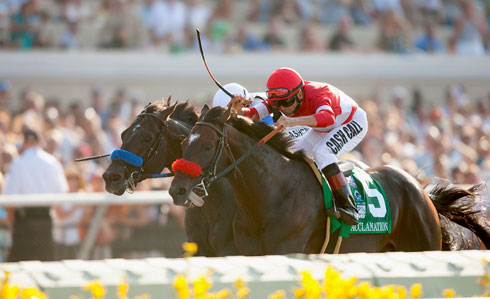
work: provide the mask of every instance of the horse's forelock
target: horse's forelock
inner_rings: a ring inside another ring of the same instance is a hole
[[[195,107],[187,101],[186,102],[178,103],[177,104],[174,111],[171,116],[171,118],[182,121],[187,124],[192,125],[197,121],[198,117],[198,113]],[[167,99],[162,99],[146,107],[143,111],[143,113],[148,113],[163,114],[173,106],[168,104]]]

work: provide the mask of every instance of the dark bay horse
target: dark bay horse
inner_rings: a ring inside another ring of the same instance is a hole
[[[189,134],[191,128],[198,119],[198,114],[194,106],[187,102],[170,105],[170,97],[166,100],[161,100],[149,105],[140,113],[136,119],[121,135],[122,141],[121,149],[131,152],[143,158],[143,164],[140,169],[120,160],[113,160],[103,175],[106,185],[106,191],[120,196],[129,188],[133,188],[139,181],[133,179],[131,175],[152,174],[158,174],[166,167],[170,168],[173,161],[182,157],[181,141]],[[233,192],[227,180],[219,180],[209,189],[209,194],[205,199],[205,204],[201,207],[187,208],[185,212],[185,231],[189,241],[197,243],[198,247],[198,255],[209,256],[221,256],[237,254],[238,252],[234,243],[232,228],[232,221],[236,207]]]
[[[208,174],[210,169],[223,170],[247,152],[248,157],[244,162],[237,165],[225,175],[234,190],[237,203],[234,225],[235,242],[241,253],[248,255],[303,253],[319,253],[325,236],[326,217],[322,189],[301,152],[293,153],[289,151],[286,135],[278,134],[262,147],[257,147],[257,140],[273,130],[269,126],[240,117],[229,117],[229,111],[221,107],[215,107],[205,113],[201,111],[201,117],[182,144],[184,152],[184,159],[202,169],[203,174]],[[388,166],[366,169],[383,187],[389,202],[392,222],[392,230],[390,234],[351,235],[343,241],[340,252],[371,252],[441,250],[441,230],[437,211],[428,195],[414,178],[400,169]],[[192,177],[180,171],[176,174],[169,191],[177,205],[186,201],[189,193],[202,180],[203,176]]]

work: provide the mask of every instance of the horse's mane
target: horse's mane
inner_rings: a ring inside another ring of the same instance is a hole
[[[247,118],[238,116],[240,117],[230,117],[227,122],[239,131],[255,140],[259,140],[273,130],[274,128],[261,121],[253,121]],[[303,151],[292,152],[290,148],[291,142],[284,133],[280,132],[267,142],[267,144],[280,153],[290,159],[297,160],[304,160],[305,158]],[[223,122],[219,119],[223,112],[224,114],[225,108],[220,106],[218,106],[210,109],[204,116],[202,121],[216,123],[222,126]]]
[[[183,122],[191,127],[197,122],[199,115],[197,111],[196,112],[196,107],[189,103],[189,101],[185,101],[187,102],[177,103],[174,111],[170,117],[175,120],[178,120]],[[158,101],[148,105],[143,111],[143,113],[148,113],[163,114],[174,105],[168,105],[168,99],[162,99]]]

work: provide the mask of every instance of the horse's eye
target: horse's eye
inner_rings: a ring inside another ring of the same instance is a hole
[[[150,142],[152,139],[152,137],[147,137],[143,140],[146,142]]]
[[[204,146],[204,149],[207,150],[211,150],[212,149],[212,145],[210,144],[208,144]]]

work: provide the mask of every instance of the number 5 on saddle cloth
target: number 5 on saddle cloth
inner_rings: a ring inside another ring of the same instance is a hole
[[[354,167],[351,175],[347,177],[351,191],[354,197],[355,204],[359,212],[359,224],[354,226],[339,222],[335,217],[330,217],[332,223],[330,231],[332,233],[340,228],[340,236],[347,237],[351,234],[382,234],[391,233],[391,216],[389,204],[382,186],[370,175],[360,168]],[[322,183],[324,193],[325,209],[331,209],[333,205],[333,198],[332,193],[328,184],[323,178]]]

